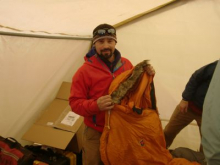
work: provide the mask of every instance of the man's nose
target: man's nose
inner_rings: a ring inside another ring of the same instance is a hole
[[[109,48],[109,44],[110,45],[108,42],[104,42],[103,45],[104,48]]]

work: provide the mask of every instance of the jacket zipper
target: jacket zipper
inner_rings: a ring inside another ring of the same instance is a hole
[[[14,154],[7,151],[3,148],[0,147],[1,149],[1,151],[3,154],[13,158],[17,161],[19,160],[19,157]]]

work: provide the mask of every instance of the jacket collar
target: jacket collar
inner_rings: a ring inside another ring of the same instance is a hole
[[[94,56],[95,56],[105,63],[108,67],[112,73],[116,70],[121,66],[122,66],[121,58],[121,54],[120,53],[116,48],[114,52],[115,58],[113,62],[110,62],[101,56],[97,54],[97,53],[94,47],[86,54],[86,59],[87,57],[88,61],[93,62],[89,59]]]

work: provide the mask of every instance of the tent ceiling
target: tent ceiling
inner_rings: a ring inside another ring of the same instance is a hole
[[[136,0],[113,0],[109,1],[103,0],[56,0],[58,1],[50,0],[19,0],[15,1],[11,0],[2,0],[0,3],[0,31],[5,31],[25,33],[60,35],[64,35],[86,37],[91,37],[90,35],[95,26],[102,23],[108,23],[114,25],[142,13],[149,11],[165,4],[173,2],[175,0],[138,0],[138,4]]]

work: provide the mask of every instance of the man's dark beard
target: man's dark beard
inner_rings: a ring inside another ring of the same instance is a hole
[[[108,60],[109,59],[112,57],[113,53],[111,49],[103,49],[105,50],[101,50],[100,55],[104,58]],[[110,51],[110,55],[109,53],[105,53],[103,54],[102,52],[107,50]]]

